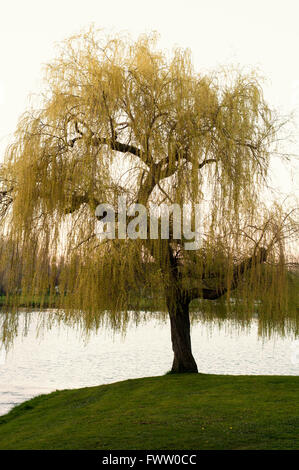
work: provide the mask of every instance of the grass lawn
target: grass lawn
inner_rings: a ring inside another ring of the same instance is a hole
[[[129,380],[108,385],[74,390],[57,391],[48,395],[39,396],[16,407],[5,416],[0,417],[0,449],[168,449],[299,449],[299,377],[291,376],[228,376],[197,374],[184,374]]]

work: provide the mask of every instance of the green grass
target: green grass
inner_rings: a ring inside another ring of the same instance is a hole
[[[176,449],[299,449],[299,377],[287,376],[227,376],[196,374],[183,374],[132,380],[83,389],[58,391],[50,394],[37,397],[16,407],[6,415],[0,418],[0,449]]]

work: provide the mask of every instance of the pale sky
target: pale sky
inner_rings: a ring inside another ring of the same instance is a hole
[[[299,0],[125,0],[79,0],[53,0],[49,2],[37,0],[7,0],[1,2],[0,31],[1,56],[0,69],[0,160],[15,128],[18,118],[28,105],[28,94],[39,92],[43,65],[56,55],[54,44],[94,23],[96,27],[105,28],[108,32],[129,31],[134,38],[141,33],[157,30],[160,34],[160,47],[171,50],[174,45],[191,48],[196,70],[200,72],[226,64],[239,64],[245,67],[258,67],[267,80],[264,89],[267,100],[281,112],[287,114],[294,112],[294,125],[290,127],[293,143],[284,143],[284,151],[299,155]],[[286,194],[296,192],[299,196],[299,164],[293,160],[286,169],[276,161],[272,164],[273,185]]]

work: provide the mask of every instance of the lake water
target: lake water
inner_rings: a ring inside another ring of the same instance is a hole
[[[105,330],[92,334],[87,344],[77,331],[64,325],[44,332],[41,337],[36,336],[37,319],[33,319],[27,337],[18,336],[11,350],[6,354],[0,352],[0,414],[4,414],[14,406],[37,395],[61,389],[77,388],[98,385],[133,378],[162,375],[170,369],[172,360],[169,323],[165,323],[152,315],[147,323],[129,326],[125,339],[119,333],[113,336],[111,332]],[[249,331],[238,333],[230,322],[226,322],[220,330],[217,325],[207,325],[199,322],[192,326],[192,335],[193,353],[201,373],[226,374],[299,375],[299,343],[287,338],[264,340],[259,339],[257,333],[257,325],[254,321]]]

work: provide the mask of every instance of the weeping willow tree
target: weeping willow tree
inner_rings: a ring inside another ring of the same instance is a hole
[[[86,331],[106,325],[115,329],[126,327],[132,301],[143,289],[155,296],[162,294],[170,320],[174,359],[172,368],[173,372],[198,372],[191,350],[189,306],[192,300],[199,299],[202,318],[214,318],[218,298],[225,304],[225,318],[232,318],[245,326],[258,313],[260,333],[298,331],[298,315],[288,298],[287,241],[297,231],[293,212],[285,213],[278,205],[269,209],[261,199],[266,182],[271,150],[280,124],[277,117],[266,104],[258,78],[254,73],[246,74],[231,69],[203,75],[194,72],[189,51],[176,49],[170,58],[157,48],[155,35],[142,36],[136,43],[123,36],[103,39],[102,34],[92,30],[64,42],[56,59],[46,67],[45,90],[37,105],[21,118],[1,172],[2,235],[13,248],[9,253],[8,304],[12,306],[36,295],[55,297],[59,306],[54,315],[73,325],[81,324]],[[170,217],[169,238],[161,236],[161,212],[157,212],[158,236],[153,239],[148,232],[142,236],[135,218],[136,237],[118,236],[119,224],[114,238],[97,236],[98,218],[94,215],[98,205],[106,203],[116,208],[120,197],[126,197],[129,223],[139,213],[136,204],[143,205],[150,214],[151,207],[184,207],[193,228],[196,222],[195,206],[201,208],[201,244],[195,249],[186,249],[185,237],[174,235],[174,215]],[[16,293],[14,286],[15,275],[21,273],[21,289]],[[4,322],[3,340],[10,336],[8,324]],[[59,265],[59,300],[55,293]],[[8,254],[4,249],[2,262]]]

